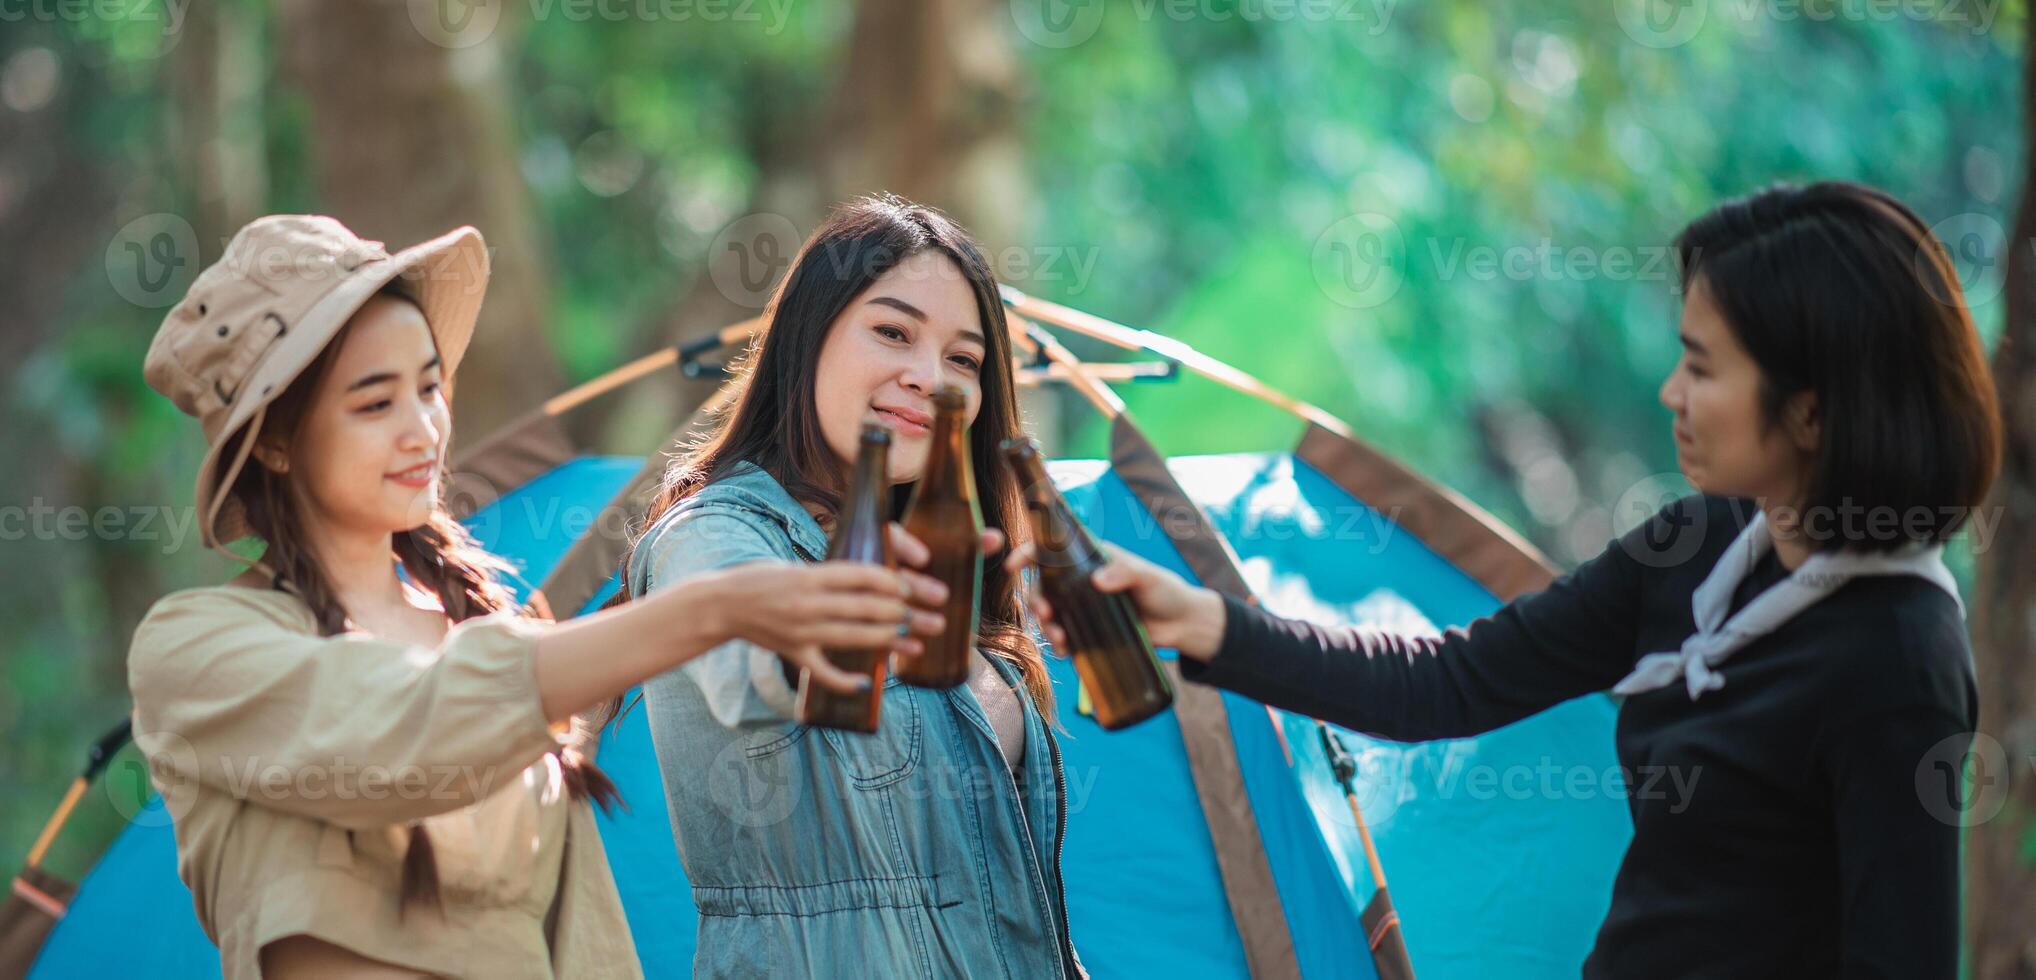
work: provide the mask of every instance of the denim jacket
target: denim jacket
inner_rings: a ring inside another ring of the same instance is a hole
[[[1018,773],[1006,766],[990,723],[967,685],[939,692],[886,681],[878,733],[860,734],[799,726],[792,721],[795,688],[775,653],[733,640],[643,685],[648,722],[663,778],[676,841],[700,916],[695,968],[696,977],[929,977],[1084,978],[1068,935],[1060,867],[1066,808],[1059,747],[1008,663],[988,657],[1022,704],[1028,750]],[[709,570],[756,561],[818,561],[827,551],[826,537],[814,518],[763,469],[746,463],[664,514],[640,541],[627,571],[632,594],[639,595]]]

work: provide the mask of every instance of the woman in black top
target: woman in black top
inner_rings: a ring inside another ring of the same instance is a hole
[[[2000,432],[1982,350],[1944,250],[1918,216],[1886,194],[1852,184],[1822,183],[1734,200],[1690,225],[1677,240],[1685,296],[1681,358],[1659,393],[1672,414],[1680,468],[1700,493],[1672,503],[1549,587],[1436,639],[1291,621],[1225,598],[1123,552],[1095,578],[1101,588],[1132,593],[1157,644],[1179,649],[1183,676],[1385,738],[1409,741],[1475,736],[1588,692],[1626,692],[1615,732],[1635,830],[1584,975],[1595,977],[1953,977],[1958,959],[1958,770],[1976,726],[1976,694],[1962,607],[1937,555],[1985,496],[1998,468]]]

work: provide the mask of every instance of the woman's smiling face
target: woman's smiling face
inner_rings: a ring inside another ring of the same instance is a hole
[[[442,383],[442,366],[428,324],[418,307],[403,299],[377,295],[362,306],[339,337],[330,365],[316,381],[294,439],[285,448],[291,480],[313,519],[363,533],[393,533],[413,529],[427,519],[438,496],[442,451],[450,435],[450,415]]]
[[[938,250],[917,251],[873,282],[844,309],[829,328],[817,364],[814,396],[821,429],[827,446],[845,467],[857,456],[861,423],[872,417],[894,434],[889,459],[889,479],[894,485],[918,480],[929,453],[934,391],[952,383],[965,393],[965,419],[972,424],[981,405],[981,375],[987,350],[975,292],[960,268]]]
[[[1799,493],[1818,446],[1812,394],[1794,395],[1786,405],[1781,425],[1768,426],[1761,415],[1761,369],[1738,339],[1710,295],[1702,277],[1697,276],[1686,296],[1681,323],[1682,356],[1659,391],[1660,402],[1675,415],[1673,430],[1680,469],[1696,489],[1711,495],[1758,497],[1789,504]]]

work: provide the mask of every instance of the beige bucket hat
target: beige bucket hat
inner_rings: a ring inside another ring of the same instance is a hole
[[[481,234],[465,226],[392,255],[379,242],[362,239],[337,220],[327,216],[271,215],[252,221],[233,237],[220,260],[200,273],[185,296],[168,314],[146,353],[144,372],[148,385],[199,421],[210,446],[197,475],[195,499],[202,543],[213,549],[252,533],[239,506],[227,493],[246,463],[268,405],[287,388],[370,297],[395,279],[424,313],[441,358],[447,391],[470,338],[485,292],[491,263]],[[222,471],[221,460],[230,447],[233,457]]]

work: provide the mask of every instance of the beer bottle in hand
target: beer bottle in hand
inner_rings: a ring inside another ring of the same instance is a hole
[[[889,431],[874,423],[865,423],[861,430],[859,449],[842,511],[838,515],[827,559],[862,562],[896,568],[887,531],[890,492],[888,472]],[[826,657],[844,671],[869,675],[872,687],[865,693],[838,693],[813,681],[809,671],[801,670],[795,712],[799,724],[869,733],[876,732],[888,661],[889,649],[829,649],[824,651]]]
[[[942,386],[933,397],[935,411],[929,455],[901,522],[906,530],[930,548],[930,559],[924,571],[948,587],[948,599],[943,606],[926,605],[927,610],[944,615],[945,627],[941,636],[926,639],[924,651],[917,657],[902,658],[897,674],[903,682],[929,688],[952,688],[963,683],[969,671],[980,614],[980,594],[984,557],[981,550],[982,515],[976,492],[965,415],[965,395],[958,386]]]
[[[1007,439],[1000,447],[1023,489],[1036,552],[1038,585],[1066,639],[1065,646],[1090,697],[1095,718],[1105,729],[1122,729],[1165,710],[1172,703],[1173,691],[1128,595],[1099,592],[1089,580],[1106,559],[1048,477],[1036,445],[1028,438]]]

